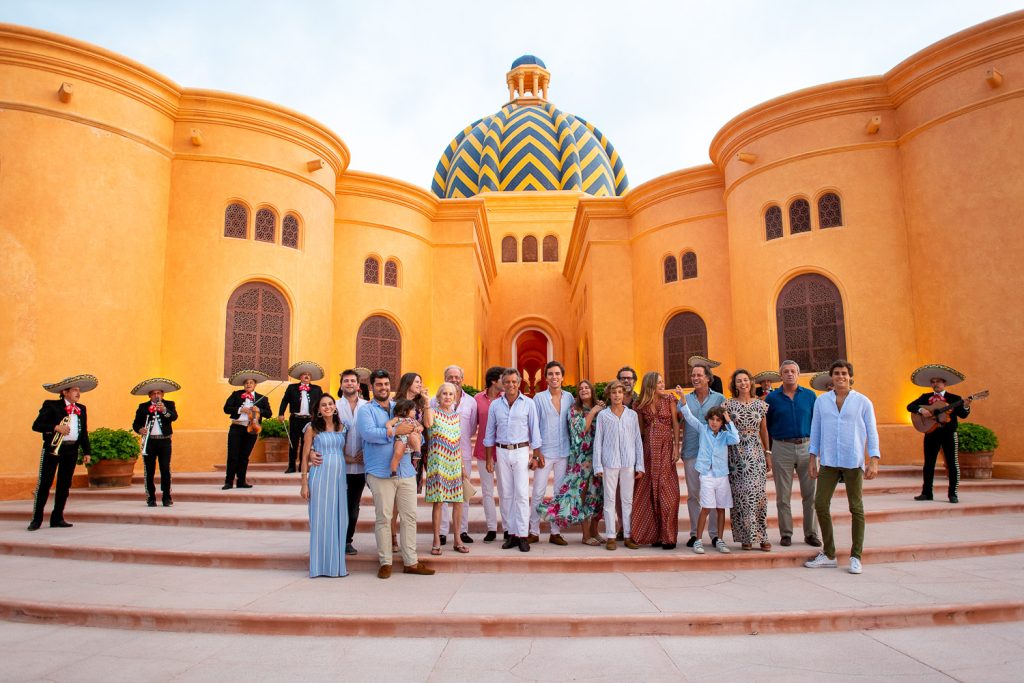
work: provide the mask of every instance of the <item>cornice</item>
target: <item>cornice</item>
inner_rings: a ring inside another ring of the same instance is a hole
[[[335,193],[339,195],[347,195],[379,200],[394,203],[417,212],[432,221],[437,213],[439,202],[438,198],[427,190],[403,181],[380,175],[359,171],[349,170],[337,178]]]
[[[566,248],[566,257],[563,275],[572,286],[585,259],[584,247],[592,220],[599,218],[629,218],[630,214],[626,206],[626,200],[622,197],[604,197],[600,198],[586,197],[580,199],[572,228],[569,242]]]
[[[623,199],[631,217],[653,205],[681,196],[710,189],[725,189],[724,177],[717,167],[711,164],[707,164],[676,171],[657,177],[632,189]]]
[[[336,196],[329,190],[306,175],[301,174],[276,166],[242,158],[201,154],[177,154],[173,156],[173,161],[183,161],[213,163],[220,163],[248,167],[283,175],[309,186],[321,192],[330,199],[332,205],[336,205]]]

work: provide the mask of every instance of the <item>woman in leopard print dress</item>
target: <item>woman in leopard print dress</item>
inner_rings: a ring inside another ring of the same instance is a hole
[[[753,382],[750,373],[742,368],[731,374],[730,391],[732,397],[723,404],[740,434],[740,444],[729,447],[729,477],[733,500],[730,516],[734,542],[739,542],[744,550],[750,550],[756,543],[764,552],[771,549],[766,526],[767,504],[766,480],[772,466],[765,453],[770,449],[765,417],[768,409],[767,404],[753,395]]]

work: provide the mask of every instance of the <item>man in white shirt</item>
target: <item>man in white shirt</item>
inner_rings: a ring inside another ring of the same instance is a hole
[[[565,476],[569,451],[569,439],[568,416],[574,401],[573,395],[561,388],[564,377],[564,366],[558,361],[550,361],[545,370],[547,389],[533,396],[541,431],[543,463],[534,472],[530,510],[530,532],[527,540],[531,543],[539,542],[540,524],[540,514],[538,507],[543,503],[550,473],[554,475],[554,492],[558,491]],[[553,520],[550,524],[550,543],[564,547],[568,543],[560,534],[560,528]]]
[[[356,419],[359,409],[369,402],[360,396],[360,384],[357,372],[353,369],[347,369],[341,373],[340,380],[342,397],[337,402],[339,418],[348,428],[344,449],[346,470],[348,522],[345,553],[352,556],[358,552],[353,544],[355,530],[359,514],[361,497],[366,483],[363,459],[363,445],[359,433]]]
[[[817,479],[815,509],[822,535],[823,550],[805,564],[807,568],[837,567],[833,529],[830,513],[831,500],[840,478],[844,481],[852,520],[852,543],[849,573],[862,574],[862,554],[865,524],[863,501],[863,479],[873,479],[877,474],[880,458],[879,441],[873,405],[867,397],[851,389],[854,366],[846,360],[837,360],[831,366],[829,372],[834,389],[817,397],[814,405],[809,449],[810,455],[810,477]],[[865,450],[868,456],[865,473]]]

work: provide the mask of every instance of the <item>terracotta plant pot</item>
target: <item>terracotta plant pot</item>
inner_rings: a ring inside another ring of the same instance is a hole
[[[993,471],[992,461],[993,457],[993,451],[975,452],[968,452],[960,451],[958,455],[961,479],[991,479]]]
[[[125,461],[117,460],[98,460],[87,467],[90,488],[103,488],[130,487],[137,458]]]
[[[265,456],[268,463],[287,462],[288,458],[289,444],[287,438],[274,437],[263,439]]]

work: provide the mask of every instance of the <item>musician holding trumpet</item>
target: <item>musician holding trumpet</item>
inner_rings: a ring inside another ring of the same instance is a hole
[[[78,403],[81,393],[90,391],[98,385],[96,376],[85,374],[66,378],[58,383],[42,385],[46,391],[60,394],[60,399],[44,401],[31,429],[42,433],[43,441],[38,481],[34,498],[33,517],[27,528],[31,531],[38,530],[41,526],[50,488],[56,475],[56,487],[53,508],[50,517],[50,527],[65,528],[73,526],[64,519],[63,513],[75,470],[79,449],[83,452],[87,465],[91,459],[91,451],[88,436],[86,406]]]
[[[233,374],[228,380],[231,385],[244,387],[230,394],[224,406],[224,412],[232,418],[228,436],[225,485],[221,488],[226,491],[236,485],[240,488],[253,488],[245,479],[250,456],[262,428],[259,422],[274,415],[266,395],[258,394],[255,390],[257,383],[272,379],[266,374],[256,370],[243,370]]]
[[[173,505],[171,494],[171,461],[173,423],[178,417],[173,400],[164,400],[164,394],[180,389],[180,385],[171,380],[163,378],[152,378],[139,383],[131,391],[132,395],[140,396],[147,395],[149,400],[139,404],[133,422],[132,429],[142,437],[141,454],[143,458],[148,507],[156,507],[154,476],[155,467],[159,465],[161,480],[162,506],[167,507]]]

